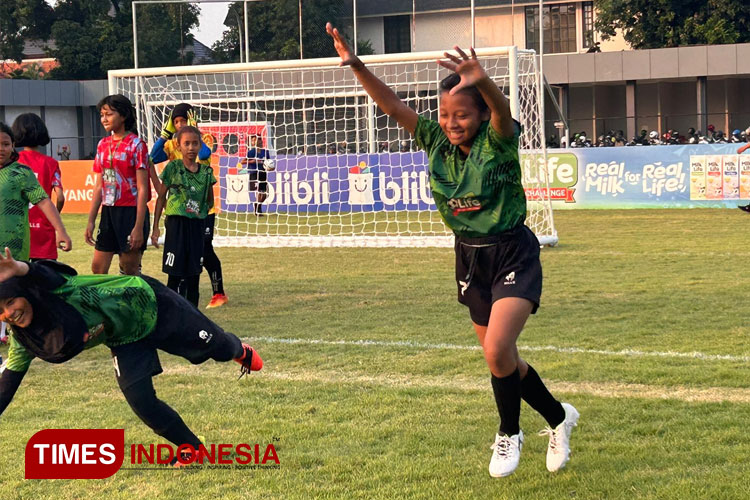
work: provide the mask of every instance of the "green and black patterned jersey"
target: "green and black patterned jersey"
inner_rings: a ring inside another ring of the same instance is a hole
[[[481,124],[468,156],[464,157],[458,146],[452,145],[437,122],[420,116],[415,131],[415,139],[418,146],[426,152],[429,164],[431,190],[438,210],[446,224],[459,236],[470,237],[480,237],[501,233],[522,224],[526,217],[526,201],[518,152],[519,130],[510,138],[501,137],[490,125],[488,121]]]
[[[143,280],[136,276],[120,276],[102,275],[66,276],[66,282],[52,292],[74,308],[80,313],[89,329],[90,338],[85,345],[86,349],[102,343],[112,347],[135,342],[149,335],[155,327],[157,318],[157,304],[153,289]],[[11,336],[7,367],[14,371],[25,372],[34,356]]]
[[[0,168],[0,249],[7,247],[11,250],[13,257],[18,260],[28,260],[30,250],[29,205],[37,204],[48,196],[37,180],[35,175],[30,168],[17,162],[12,163]]]
[[[168,190],[168,197],[165,209],[165,215],[174,215],[202,219],[206,218],[209,210],[213,207],[211,193],[212,195],[213,186],[217,181],[210,166],[200,165],[198,171],[194,173],[188,170],[181,159],[169,161],[162,172],[160,178]]]

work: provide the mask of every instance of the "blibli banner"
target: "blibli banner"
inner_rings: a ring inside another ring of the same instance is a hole
[[[355,155],[279,156],[275,159],[276,170],[268,173],[268,196],[263,205],[270,212],[335,212],[399,210],[436,210],[430,191],[425,156],[422,152]],[[222,157],[219,161],[222,210],[232,212],[252,212],[256,194],[251,176],[238,165],[238,158]]]
[[[736,207],[738,200],[750,200],[750,155],[736,155],[738,144],[717,144],[711,145],[657,146],[566,149],[548,150],[547,172],[550,183],[549,196],[553,199],[553,208],[651,208]],[[541,190],[527,190],[527,199],[537,199],[545,193]]]

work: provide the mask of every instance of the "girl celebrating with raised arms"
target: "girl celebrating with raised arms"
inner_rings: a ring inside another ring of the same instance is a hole
[[[109,135],[99,142],[93,166],[96,180],[85,236],[86,242],[96,248],[92,262],[92,272],[96,274],[107,274],[114,254],[119,254],[121,272],[128,275],[138,275],[142,253],[145,249],[149,231],[147,203],[150,195],[149,176],[149,159],[147,145],[135,132],[136,121],[132,104],[125,96],[117,94],[105,97],[98,104],[101,122]],[[95,221],[101,205],[102,210],[96,240],[93,234]]]
[[[449,53],[438,64],[453,72],[440,82],[439,121],[426,119],[407,106],[388,86],[377,78],[349,48],[343,36],[328,23],[326,28],[344,65],[350,66],[361,85],[383,111],[411,133],[428,158],[431,190],[440,215],[455,235],[456,275],[459,302],[467,306],[491,375],[491,383],[500,419],[488,472],[493,478],[511,475],[518,466],[523,440],[519,422],[521,398],[545,418],[550,427],[542,432],[549,436],[546,466],[552,473],[564,467],[569,457],[569,437],[580,415],[572,405],[558,402],[549,392],[535,370],[519,356],[516,342],[529,315],[535,313],[539,305],[542,283],[539,243],[532,231],[525,226],[526,206],[518,149],[520,126],[511,116],[509,102],[484,71],[472,47],[469,55],[456,46],[457,56]]]

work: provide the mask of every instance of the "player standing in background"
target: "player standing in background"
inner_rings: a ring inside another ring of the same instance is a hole
[[[199,164],[197,159],[201,144],[200,132],[197,128],[185,125],[175,135],[182,158],[170,161],[161,173],[162,188],[157,199],[151,240],[157,246],[160,234],[159,223],[162,211],[166,207],[165,235],[162,271],[169,275],[167,286],[186,297],[188,301],[197,307],[199,298],[199,279],[203,263],[204,231],[207,214],[214,204],[213,185],[217,182],[210,166]]]
[[[526,203],[518,152],[520,126],[511,116],[509,102],[481,67],[472,47],[470,57],[456,46],[457,56],[445,52],[446,60],[437,63],[453,73],[440,82],[439,121],[432,121],[420,116],[403,102],[352,53],[343,37],[329,23],[326,27],[343,66],[348,65],[364,88],[380,108],[414,136],[417,145],[426,152],[429,164],[430,184],[435,202],[443,220],[455,232],[456,276],[459,302],[467,306],[491,375],[491,382],[500,419],[489,468],[492,478],[511,475],[518,466],[523,440],[519,422],[522,398],[545,418],[550,427],[542,432],[549,436],[546,465],[552,473],[564,467],[569,458],[569,438],[580,415],[572,405],[558,402],[549,392],[535,370],[519,356],[516,343],[529,315],[535,313],[540,301],[542,282],[539,243],[533,232],[525,225]]]
[[[85,236],[86,243],[96,247],[91,267],[94,274],[108,274],[114,253],[119,255],[121,273],[129,275],[139,274],[142,254],[145,250],[150,226],[147,204],[150,195],[148,150],[146,144],[136,133],[135,113],[131,102],[123,95],[117,94],[105,97],[97,105],[102,125],[109,135],[99,142],[93,166],[96,178]],[[93,234],[96,218],[101,205],[101,214],[96,240]]]
[[[161,135],[152,149],[151,156],[155,163],[174,160],[182,158],[177,142],[172,136],[187,124],[197,128],[197,119],[193,107],[186,103],[179,103],[173,110],[165,122]],[[204,233],[203,264],[211,280],[213,295],[206,308],[220,307],[228,302],[223,285],[223,275],[220,261],[213,247],[213,240],[217,207],[214,206],[209,212],[206,221]],[[198,155],[198,163],[210,166],[211,148],[206,144],[213,143],[213,138],[208,134],[204,134],[201,138],[201,148]]]
[[[157,397],[152,378],[162,372],[157,349],[182,357],[196,365],[211,359],[221,362],[233,360],[241,365],[240,375],[263,369],[263,361],[253,348],[212,322],[186,301],[153,278],[132,276],[77,276],[75,270],[62,264],[47,261],[28,263],[15,261],[7,248],[4,256],[0,253],[0,318],[10,323],[13,329],[6,368],[0,376],[0,415],[4,411],[14,396],[34,357],[56,363],[65,362],[84,350],[103,343],[111,349],[117,382],[128,403],[136,415],[157,434],[177,445],[187,444],[197,448],[200,444],[198,437],[190,430],[176,411]]]
[[[19,153],[19,163],[30,167],[47,195],[51,199],[53,190],[55,194],[55,206],[58,212],[62,211],[65,201],[60,168],[57,160],[39,151],[51,141],[45,124],[39,116],[33,113],[25,113],[18,116],[11,127],[15,138],[15,146],[24,148]],[[58,256],[55,229],[38,206],[29,209],[30,235],[30,260],[43,259],[51,259],[56,260]]]
[[[748,142],[737,150],[737,154],[741,154],[743,153],[748,149],[750,149],[750,135],[747,135],[750,131],[750,127],[749,126],[747,130],[746,128],[746,133]],[[748,205],[739,205],[738,208],[746,212],[750,213],[750,204],[746,204]]]
[[[261,206],[267,197],[267,173],[264,165],[269,156],[268,151],[263,147],[262,138],[257,135],[250,135],[250,147],[247,149],[246,158],[240,160],[240,164],[246,166],[249,174],[249,180],[255,184],[256,196],[256,202],[254,206],[254,212],[257,217],[263,215]]]

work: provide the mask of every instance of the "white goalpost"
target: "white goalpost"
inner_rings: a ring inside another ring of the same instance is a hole
[[[438,215],[430,191],[426,158],[409,135],[379,109],[359,85],[349,68],[339,67],[340,58],[317,59],[109,71],[109,92],[125,94],[137,108],[139,134],[153,144],[171,107],[183,101],[192,104],[199,114],[201,132],[211,135],[212,164],[219,181],[216,200],[220,210],[217,216],[215,244],[254,247],[310,246],[321,247],[352,246],[417,247],[453,246],[453,237]],[[519,145],[528,207],[527,223],[544,246],[558,242],[550,204],[543,122],[543,94],[534,51],[503,47],[476,49],[484,69],[510,99],[513,116],[524,126]],[[434,62],[443,52],[426,52],[365,56],[361,58],[370,69],[421,115],[437,120],[439,103],[438,82],[449,73]],[[251,135],[259,136],[272,159],[267,166],[267,197],[262,205],[263,216],[253,214],[259,186],[238,161],[245,156]]]

